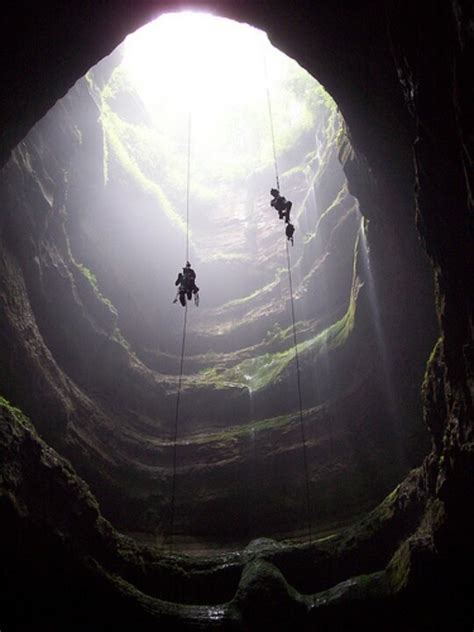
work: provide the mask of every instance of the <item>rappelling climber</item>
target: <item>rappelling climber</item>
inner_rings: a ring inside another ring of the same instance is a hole
[[[285,219],[286,223],[289,223],[291,207],[292,207],[292,201],[287,201],[285,197],[281,196],[277,189],[272,188],[270,192],[273,197],[270,203],[271,206],[275,208],[278,212],[280,219]]]
[[[177,295],[173,302],[176,303],[178,298],[182,306],[186,306],[186,299],[191,300],[194,294],[195,305],[199,305],[199,289],[195,284],[196,274],[194,270],[193,270],[189,261],[187,261],[186,265],[178,275],[175,285],[178,286],[178,290]]]
[[[292,246],[294,245],[294,241],[293,236],[295,229],[294,225],[290,223],[287,223],[285,232],[287,239],[291,242]]]

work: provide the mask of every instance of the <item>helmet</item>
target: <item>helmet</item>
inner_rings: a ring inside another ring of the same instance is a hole
[[[279,195],[279,191],[276,189],[272,188],[270,192],[272,196],[276,196]]]
[[[191,264],[188,260],[186,263],[186,267],[191,267]]]

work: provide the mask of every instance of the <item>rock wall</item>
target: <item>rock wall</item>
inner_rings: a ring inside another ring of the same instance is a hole
[[[2,595],[5,628],[48,622],[50,629],[62,629],[77,605],[65,596],[63,567],[70,569],[71,594],[80,594],[84,621],[104,624],[102,619],[140,622],[142,630],[159,622],[187,628],[259,629],[265,624],[284,629],[288,615],[303,626],[359,624],[376,630],[383,612],[391,629],[409,626],[417,630],[442,625],[461,630],[472,623],[471,542],[472,524],[465,510],[472,495],[472,139],[468,108],[472,95],[468,61],[472,52],[472,9],[467,2],[440,2],[437,11],[426,12],[419,6],[396,2],[366,3],[351,10],[323,2],[310,10],[303,2],[291,16],[279,7],[263,18],[260,7],[240,8],[240,18],[266,27],[273,39],[314,73],[336,99],[347,121],[353,152],[346,152],[345,163],[350,187],[370,221],[367,230],[377,292],[384,295],[382,320],[396,342],[409,334],[392,310],[395,297],[402,300],[399,311],[422,332],[426,318],[417,319],[417,303],[427,287],[418,273],[417,241],[411,229],[414,211],[433,266],[441,338],[429,362],[424,385],[425,419],[433,437],[433,450],[424,463],[375,511],[353,528],[325,542],[292,547],[262,542],[238,559],[214,559],[217,580],[201,582],[202,608],[164,604],[162,598],[183,604],[193,592],[192,582],[203,576],[203,566],[170,557],[157,577],[155,551],[146,548],[139,554],[98,517],[97,508],[74,473],[40,439],[20,414],[2,402],[2,519],[7,531],[1,547],[10,588]],[[91,424],[81,428],[74,418],[91,404],[85,384],[89,369],[103,375],[94,362],[80,367],[72,381],[62,369],[68,362],[67,348],[57,341],[55,358],[51,355],[56,329],[49,334],[40,291],[43,273],[61,314],[74,316],[77,330],[89,332],[85,338],[102,340],[128,389],[112,389],[114,395],[144,397],[154,418],[160,402],[150,397],[153,375],[113,336],[114,313],[84,285],[81,299],[60,221],[46,222],[48,213],[63,206],[61,189],[47,188],[25,189],[26,196],[35,192],[37,214],[20,218],[34,229],[14,231],[17,208],[2,210],[2,334],[1,390],[22,403],[48,441],[54,441],[64,455],[90,454],[89,435],[94,432],[94,444],[110,413],[110,399],[102,417],[96,405],[82,416]],[[119,12],[116,21],[111,20],[106,7],[98,7],[68,28],[69,19],[82,14],[70,7],[54,14],[61,37],[52,37],[45,5],[17,15],[18,30],[32,35],[30,46],[18,48],[6,37],[3,42],[14,61],[2,71],[8,91],[2,107],[5,158],[29,128],[90,65],[113,48],[124,33],[138,25],[153,8],[137,2],[134,12]],[[31,155],[18,148],[8,169],[12,179],[31,169]],[[71,516],[69,523],[54,519],[58,512],[37,498],[66,498],[60,510]],[[408,344],[395,344],[389,351],[394,368]],[[92,322],[89,311],[79,309],[88,300],[96,309]],[[41,71],[45,80],[27,105]],[[29,582],[28,596],[19,599],[25,576]],[[44,235],[40,241],[28,239],[32,232]],[[248,564],[237,589],[241,564]],[[47,492],[39,486],[42,480],[51,480]],[[54,590],[36,592],[37,586],[48,585]],[[48,50],[54,63],[38,52]],[[43,547],[34,546],[41,531]],[[45,248],[38,264],[38,244]],[[75,524],[89,525],[76,534]],[[96,37],[101,25],[107,37]],[[75,43],[74,55],[64,54]],[[101,449],[97,459],[108,460]],[[165,593],[168,584],[177,592]]]
[[[317,533],[375,506],[427,451],[416,390],[396,373],[389,341],[396,336],[401,373],[410,370],[419,381],[430,342],[429,334],[412,346],[418,320],[430,314],[428,304],[401,317],[397,292],[408,292],[402,281],[411,271],[385,263],[383,293],[375,295],[377,259],[369,246],[371,223],[361,221],[356,200],[348,193],[337,151],[343,123],[334,108],[320,111],[317,128],[300,141],[301,161],[280,175],[285,192],[292,200],[300,235],[291,251],[303,416],[299,421],[294,347],[287,274],[282,274],[286,251],[274,252],[282,226],[268,220],[268,199],[261,194],[269,178],[253,178],[255,200],[249,213],[257,236],[253,256],[259,275],[252,275],[248,295],[207,309],[204,304],[193,314],[186,352],[186,377],[180,395],[178,446],[175,454],[173,444],[181,321],[164,310],[174,262],[159,249],[160,230],[172,242],[178,229],[166,216],[166,196],[173,197],[160,183],[161,165],[155,165],[155,178],[142,189],[135,173],[143,161],[107,123],[111,117],[101,89],[120,58],[119,50],[74,87],[22,141],[3,170],[5,244],[18,265],[38,346],[48,353],[50,369],[61,376],[64,386],[57,389],[61,405],[51,418],[38,413],[46,388],[37,386],[38,352],[21,347],[31,367],[17,381],[34,384],[20,393],[7,383],[4,394],[27,413],[54,447],[64,452],[90,484],[100,501],[102,511],[121,528],[161,539],[169,528],[172,485],[177,491],[174,528],[181,538],[202,538],[211,546],[228,542],[245,544],[252,537],[297,533],[308,520]],[[238,246],[242,220],[230,208],[217,214],[230,248]],[[115,88],[114,100],[140,121],[144,116],[137,94]],[[212,260],[196,261],[198,270],[209,267],[208,279],[218,278],[224,263],[212,264]],[[248,261],[234,263],[235,274],[246,279]],[[358,184],[368,206],[375,204],[366,185]],[[17,353],[10,335],[6,361]],[[11,327],[26,316],[10,314]],[[66,389],[75,390],[75,400],[68,403]],[[55,418],[62,413],[66,420],[59,429]],[[305,518],[306,483],[310,516]],[[198,227],[194,240],[206,242]],[[158,199],[149,192],[162,187]],[[150,347],[159,331],[158,347]],[[227,199],[234,197],[229,181]],[[203,297],[213,293],[203,285]],[[152,310],[158,295],[162,304]],[[179,469],[174,480],[174,458]],[[347,139],[343,151],[351,152]],[[169,306],[180,315],[180,306]]]

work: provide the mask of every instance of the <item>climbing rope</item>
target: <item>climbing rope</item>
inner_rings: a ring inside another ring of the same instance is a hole
[[[303,416],[303,410],[300,371],[298,348],[297,339],[293,289],[291,271],[291,264],[288,243],[286,239],[286,247],[287,261],[291,306],[296,367],[298,398],[299,411],[304,467],[307,523],[309,543],[312,544],[312,533],[310,503],[310,490],[306,440]],[[276,146],[270,93],[268,77],[268,72],[265,53],[262,49],[265,81],[268,111],[271,133],[276,181],[276,189],[280,191],[279,175],[278,170]]]
[[[274,164],[276,179],[276,187],[279,192],[280,189],[279,176],[278,171],[276,146],[274,130],[272,110],[268,77],[268,73],[266,57],[265,53],[263,51],[263,60],[264,72],[266,91],[267,103],[269,118],[271,132],[273,152]]]
[[[177,456],[177,445],[179,421],[179,412],[184,364],[186,340],[188,302],[186,301],[184,312],[180,361],[178,385],[176,401],[174,425],[173,450],[171,500],[169,528],[169,552],[173,553],[173,535],[175,512]],[[187,133],[188,137],[187,148],[187,166],[186,189],[186,261],[189,261],[189,227],[190,223],[189,219],[190,215],[190,174],[191,152],[191,112],[189,112]]]
[[[310,498],[309,475],[306,440],[303,413],[302,395],[299,358],[296,328],[296,322],[294,304],[293,286],[292,282],[290,252],[287,240],[286,247],[288,274],[290,294],[292,318],[292,324],[295,354],[296,371],[299,409],[299,414],[303,455],[305,480],[306,502],[307,523],[309,542],[312,543],[312,528],[311,521]]]
[[[192,123],[191,112],[189,112],[188,117],[188,132],[187,155],[187,165],[186,204],[186,261],[190,260],[189,259],[189,229],[190,193],[190,176],[191,154],[191,139]]]
[[[170,554],[173,550],[173,534],[175,511],[176,481],[177,457],[177,447],[179,416],[179,410],[184,363],[186,336],[187,316],[188,306],[186,302],[184,314],[181,350],[180,367],[175,412],[175,425],[173,441],[173,460],[172,467],[173,471],[172,480],[171,500],[170,519],[169,540]]]

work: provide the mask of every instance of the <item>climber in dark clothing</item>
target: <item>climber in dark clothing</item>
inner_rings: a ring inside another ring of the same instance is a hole
[[[293,235],[295,231],[295,228],[293,224],[289,223],[287,223],[285,233],[288,240],[289,242],[290,240],[293,247],[294,243]]]
[[[176,297],[173,302],[177,302],[178,298],[182,306],[186,306],[186,299],[191,300],[194,294],[195,304],[198,305],[199,301],[199,289],[196,285],[195,281],[196,277],[196,273],[192,268],[190,262],[188,261],[182,272],[179,273],[174,285],[178,286],[178,292]]]
[[[287,201],[285,197],[281,196],[277,189],[271,189],[270,193],[274,197],[269,204],[273,207],[278,211],[280,219],[285,219],[286,223],[289,223],[291,207],[292,207],[292,201]]]

